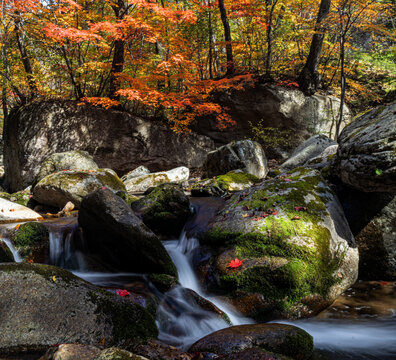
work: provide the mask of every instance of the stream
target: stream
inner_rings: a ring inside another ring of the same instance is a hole
[[[146,274],[124,273],[103,273],[89,270],[84,257],[84,243],[80,236],[75,236],[78,226],[76,218],[65,218],[45,223],[50,233],[50,263],[67,269],[78,276],[96,285],[110,289],[124,288],[133,293],[134,301],[147,306],[148,298],[155,296],[159,301],[156,323],[159,329],[159,340],[185,350],[196,341],[206,335],[220,329],[230,326],[229,322],[217,312],[209,311],[198,305],[196,300],[187,289],[191,289],[226,314],[233,325],[255,323],[252,319],[243,317],[234,309],[216,297],[204,292],[194,271],[192,263],[194,255],[200,248],[199,242],[193,235],[198,228],[203,228],[218,204],[208,201],[195,200],[195,212],[178,239],[164,240],[164,245],[178,270],[180,285],[165,293],[161,293],[147,279]],[[325,360],[348,359],[352,360],[369,359],[387,360],[396,359],[396,282],[363,282],[359,281],[338,298],[329,308],[314,318],[291,321],[273,321],[296,325],[310,333],[314,338],[315,352],[314,359]],[[5,242],[12,252],[16,261],[22,260],[6,235],[11,225],[1,225],[0,230],[1,239]]]

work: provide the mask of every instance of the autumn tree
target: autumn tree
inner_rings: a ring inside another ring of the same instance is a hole
[[[321,0],[319,10],[315,27],[315,32],[313,36],[308,57],[304,66],[299,76],[298,81],[301,90],[310,95],[314,94],[317,90],[320,81],[318,69],[326,27],[325,28],[324,22],[330,10],[331,0]]]

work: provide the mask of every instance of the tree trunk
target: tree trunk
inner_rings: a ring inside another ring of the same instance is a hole
[[[266,78],[270,79],[271,77],[270,73],[271,73],[272,51],[272,26],[274,10],[278,0],[274,0],[267,2],[267,6],[271,4],[271,7],[268,15],[267,32],[267,46],[266,67],[266,73],[265,71]]]
[[[113,56],[112,65],[110,72],[109,97],[112,99],[118,100],[120,95],[116,95],[116,91],[117,91],[119,87],[117,83],[117,75],[123,71],[125,59],[124,53],[125,51],[125,40],[121,39],[117,39],[114,43],[114,52]],[[117,21],[122,21],[127,13],[128,8],[126,2],[123,0],[117,0],[116,4],[112,6],[114,12],[116,17]]]
[[[234,73],[234,66],[233,55],[231,39],[231,33],[227,15],[225,7],[224,2],[223,0],[219,0],[218,2],[222,23],[223,23],[224,31],[226,46],[227,68],[226,76],[231,75]]]
[[[14,24],[15,26],[15,30],[16,38],[19,50],[21,55],[22,61],[27,78],[30,94],[30,98],[34,98],[37,94],[37,86],[33,74],[32,66],[30,60],[28,56],[27,51],[24,35],[20,26],[20,22],[18,18],[18,14],[16,14],[16,19]]]
[[[307,60],[303,69],[299,76],[298,81],[300,88],[305,94],[309,95],[313,95],[317,90],[320,81],[318,69],[322,48],[324,36],[325,28],[322,23],[329,13],[331,2],[331,0],[321,0],[319,11],[315,28],[315,33],[312,40],[309,54]]]

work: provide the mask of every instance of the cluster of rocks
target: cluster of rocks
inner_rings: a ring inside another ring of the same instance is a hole
[[[40,206],[57,211],[72,204],[78,211],[78,223],[84,236],[89,268],[94,270],[147,273],[158,288],[167,290],[177,284],[177,269],[159,239],[178,235],[191,214],[188,190],[194,196],[222,196],[225,202],[209,215],[206,225],[195,232],[203,246],[194,264],[206,289],[220,293],[244,315],[263,322],[277,318],[296,318],[315,315],[328,306],[360,276],[364,278],[396,279],[396,229],[395,225],[396,193],[396,122],[394,116],[396,104],[366,113],[344,129],[337,144],[323,135],[317,135],[304,142],[278,169],[269,169],[265,153],[259,144],[250,140],[235,141],[207,153],[202,163],[203,179],[191,181],[188,167],[176,167],[168,171],[152,172],[143,165],[119,178],[114,170],[99,167],[89,153],[80,150],[55,153],[45,159],[28,184],[31,188],[11,194],[0,194],[0,222],[41,220]],[[41,223],[28,223],[13,231],[11,240],[25,261],[20,264],[0,263],[0,306],[8,309],[0,329],[6,336],[0,340],[0,352],[17,353],[24,350],[44,352],[53,344],[76,343],[52,348],[41,359],[63,359],[81,357],[89,359],[193,359],[199,353],[202,359],[220,357],[224,359],[308,359],[313,352],[312,338],[302,330],[289,325],[265,324],[233,327],[211,334],[196,343],[185,353],[156,341],[155,306],[144,307],[92,285],[59,268],[40,264],[48,260],[48,233]],[[7,263],[12,257],[0,240],[0,259]],[[243,260],[232,268],[229,264],[236,258]]]

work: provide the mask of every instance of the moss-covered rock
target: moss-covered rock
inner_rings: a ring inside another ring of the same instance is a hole
[[[279,324],[274,323],[272,324],[265,324],[245,325],[235,326],[214,332],[199,340],[189,348],[189,353],[200,352],[213,353],[222,356],[232,354],[236,354],[247,349],[256,348],[288,356],[294,359],[299,360],[309,359],[313,351],[313,337],[300,328],[291,325]]]
[[[52,266],[37,264],[19,263],[21,264],[0,264],[0,307],[8,310],[2,313],[2,320],[0,324],[0,352],[41,351],[54,344],[67,343],[74,343],[98,345],[104,341],[107,346],[119,345],[130,340],[145,340],[150,337],[156,337],[158,333],[153,316],[141,306],[119,296],[95,287],[65,270]]]
[[[49,251],[49,234],[47,228],[43,224],[36,222],[29,222],[19,226],[11,232],[10,237],[14,245],[21,257],[27,261],[30,260],[40,263],[44,263],[48,259]]]
[[[80,171],[83,170],[94,170],[98,169],[98,166],[88,152],[80,150],[74,150],[60,153],[56,153],[49,156],[43,161],[33,183],[33,186],[39,182],[42,179],[51,174],[59,171],[68,170]]]
[[[205,179],[198,182],[192,186],[191,191],[192,196],[221,196],[229,192],[235,192],[243,190],[251,187],[256,184],[260,182],[260,181],[256,176],[246,173],[239,171],[231,171],[226,174],[215,177],[211,179]]]
[[[7,200],[18,204],[23,206],[27,207],[31,197],[30,192],[26,191],[22,191],[15,193],[11,194],[4,192],[0,192],[0,198],[6,199]]]
[[[132,208],[136,214],[140,215],[147,226],[156,233],[161,234],[178,236],[180,233],[190,215],[190,203],[188,198],[180,187],[174,184],[163,184],[153,189],[143,198],[132,203]]]
[[[317,307],[318,302],[322,307],[329,304],[343,291],[355,282],[357,277],[358,255],[355,243],[338,200],[317,171],[299,168],[292,172],[267,181],[242,193],[235,194],[213,220],[202,242],[216,250],[217,255],[211,258],[210,286],[223,288],[232,300],[252,294],[261,294],[266,301],[260,304],[261,311],[252,315],[261,320],[267,320],[276,316],[293,317],[311,315],[322,309]],[[227,267],[234,258],[242,259],[242,266],[235,268]],[[316,295],[321,296],[322,302],[316,301]],[[315,303],[309,303],[315,297]]]
[[[126,178],[124,182],[128,193],[130,194],[143,193],[149,189],[149,188],[156,187],[162,184],[169,183],[173,183],[180,184],[189,179],[189,169],[185,167],[180,167],[167,171],[154,173],[133,177]]]
[[[10,262],[14,262],[14,258],[12,253],[8,247],[4,242],[0,240],[0,263]]]
[[[42,204],[63,208],[66,203],[70,201],[77,207],[79,207],[83,198],[90,193],[100,188],[104,187],[116,193],[126,191],[124,184],[112,170],[108,169],[99,169],[97,170],[89,170],[83,171],[65,170],[57,172],[47,176],[38,182],[33,191],[33,198],[37,201]]]

